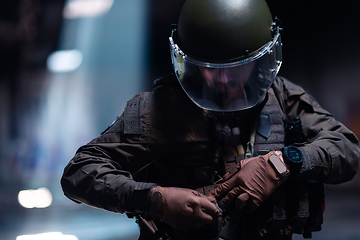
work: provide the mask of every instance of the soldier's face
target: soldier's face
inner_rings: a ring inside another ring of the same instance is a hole
[[[245,87],[249,78],[254,68],[254,63],[250,63],[243,66],[239,66],[232,68],[211,68],[199,67],[201,73],[206,83],[206,84],[214,95],[216,94],[216,98],[223,102],[225,107],[228,103],[232,103],[238,99],[242,101],[246,100],[247,96],[246,95]]]

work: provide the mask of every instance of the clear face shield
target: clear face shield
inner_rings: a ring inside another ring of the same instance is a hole
[[[280,34],[276,33],[273,39],[258,50],[255,54],[248,58],[230,63],[211,63],[196,60],[185,54],[174,41],[173,35],[169,38],[172,61],[174,70],[179,81],[182,87],[188,96],[195,104],[204,109],[208,110],[225,112],[242,110],[250,108],[262,101],[273,82],[280,68],[282,62],[281,43]]]

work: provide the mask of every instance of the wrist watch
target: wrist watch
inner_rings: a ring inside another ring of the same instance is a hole
[[[285,163],[281,158],[281,155],[279,156],[280,155],[275,152],[269,156],[268,161],[270,165],[281,179],[284,181],[289,177],[290,173]],[[279,153],[281,154],[281,152]]]
[[[300,149],[294,146],[287,146],[289,147],[284,147],[282,150],[284,159],[286,162],[290,167],[290,171],[292,175],[299,173],[302,165],[303,160],[303,156]]]

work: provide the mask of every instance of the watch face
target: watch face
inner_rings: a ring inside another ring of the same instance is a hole
[[[286,149],[286,153],[285,153],[289,161],[292,161],[294,163],[301,163],[303,159],[302,160],[302,155],[301,151],[297,148],[293,147],[287,147]]]

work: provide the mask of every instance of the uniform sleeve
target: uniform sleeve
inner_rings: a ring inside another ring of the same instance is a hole
[[[355,175],[359,167],[360,153],[359,141],[355,135],[343,124],[335,119],[330,113],[323,109],[315,99],[301,88],[285,79],[281,79],[280,87],[282,85],[285,112],[290,119],[294,119],[296,117],[300,117],[304,134],[306,138],[306,143],[298,144],[303,154],[304,158],[303,165],[298,176],[301,177],[310,178],[321,181],[325,183],[335,184],[350,181]]]
[[[155,185],[154,183],[138,182],[133,180],[132,174],[151,161],[151,155],[147,145],[138,141],[128,142],[121,140],[121,133],[117,130],[121,128],[122,121],[118,120],[110,130],[87,144],[79,148],[75,155],[65,168],[61,181],[62,188],[66,196],[72,200],[79,203],[84,203],[91,206],[114,212],[146,212],[148,207],[146,199],[149,189]]]

